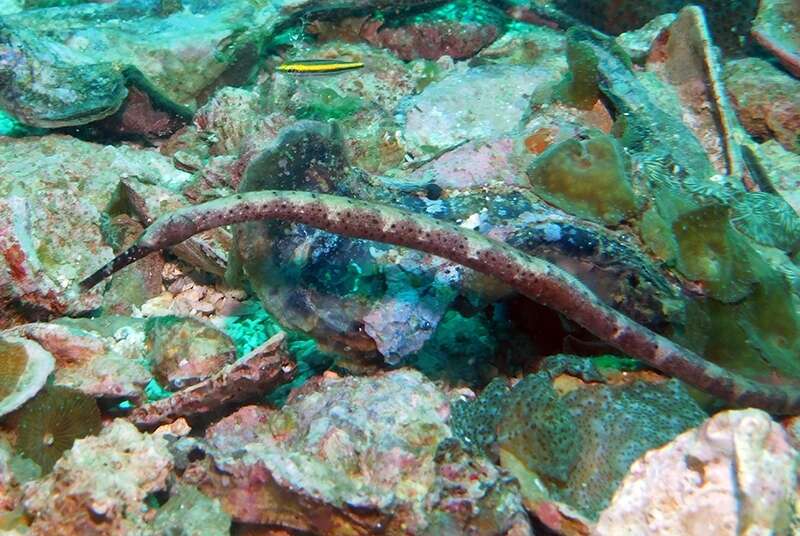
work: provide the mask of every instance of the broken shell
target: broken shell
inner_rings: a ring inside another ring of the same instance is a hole
[[[55,361],[52,355],[35,342],[18,337],[2,337],[0,341],[0,365],[2,369],[3,383],[9,382],[3,388],[8,388],[6,396],[0,400],[0,416],[5,415],[18,408],[35,395],[44,385],[49,375],[54,369]],[[22,366],[13,366],[9,368],[14,360],[24,360]],[[11,368],[19,370],[18,374],[5,374]],[[20,355],[20,351],[24,352],[24,356]]]

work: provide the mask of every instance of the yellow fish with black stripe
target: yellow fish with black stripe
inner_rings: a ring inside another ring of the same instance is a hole
[[[326,75],[337,74],[348,71],[360,69],[364,67],[364,62],[321,59],[309,59],[307,60],[296,60],[284,62],[277,67],[277,71],[297,75]]]

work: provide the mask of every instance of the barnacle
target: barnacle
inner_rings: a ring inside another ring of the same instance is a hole
[[[16,448],[27,457],[39,464],[45,473],[49,472],[62,453],[70,448],[75,440],[99,432],[101,428],[101,417],[95,399],[69,387],[48,387],[20,410]]]

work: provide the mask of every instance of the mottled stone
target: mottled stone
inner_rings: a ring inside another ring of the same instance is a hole
[[[615,41],[631,58],[634,62],[643,62],[650,53],[651,49],[656,38],[670,25],[674,22],[676,15],[672,13],[665,13],[652,19],[639,29],[633,30],[623,33],[616,37]]]
[[[526,182],[522,174],[512,160],[513,139],[506,137],[491,140],[468,142],[420,166],[407,176],[409,181],[423,184],[434,183],[443,188],[467,189],[495,182],[518,186],[522,185]]]
[[[277,9],[272,5],[259,9],[246,0],[213,4],[197,1],[187,1],[187,8],[164,17],[159,11],[160,1],[148,0],[134,3],[92,3],[43,11],[31,11],[9,16],[4,19],[4,31],[0,39],[12,60],[6,63],[2,73],[9,81],[3,93],[3,105],[30,124],[47,127],[84,124],[116,112],[126,95],[126,84],[135,85],[177,110],[182,106],[192,108],[205,99],[228,69],[240,61],[255,60],[252,48],[269,30],[255,30],[262,24],[272,25],[280,17]],[[240,31],[238,21],[247,21],[252,31]],[[33,85],[33,79],[48,81],[47,85]]]
[[[151,429],[178,419],[201,420],[205,417],[229,410],[231,406],[243,403],[264,396],[293,378],[295,371],[295,363],[287,352],[285,344],[285,335],[281,332],[254,349],[240,360],[225,367],[213,376],[178,392],[167,398],[146,404],[134,410],[130,416],[130,420],[143,429]]]
[[[702,145],[708,158],[719,174],[738,176],[743,173],[743,164],[736,137],[740,128],[735,113],[721,80],[722,70],[718,52],[710,35],[705,11],[696,6],[687,6],[679,11],[676,18],[659,36],[651,48],[646,64],[647,71],[656,74],[667,87],[666,91],[674,93],[681,105],[676,115]],[[654,87],[652,91],[655,95],[658,90]]]
[[[420,58],[435,60],[444,55],[457,59],[469,58],[496,39],[503,29],[505,21],[501,12],[492,6],[471,0],[457,0],[440,7],[419,15],[392,21],[388,24],[378,21],[367,21],[361,28],[361,36],[373,45],[388,48],[405,61]]]
[[[210,144],[210,155],[238,155],[243,144],[247,138],[253,136],[259,121],[259,111],[258,94],[244,89],[231,87],[225,87],[217,91],[207,103],[197,111],[192,122],[197,128],[198,134]]]
[[[125,268],[115,275],[102,297],[102,305],[104,312],[117,315],[130,315],[134,313],[148,300],[160,294],[162,289],[162,271],[164,267],[164,256],[159,254],[149,256],[141,262]],[[127,214],[120,214],[111,218],[106,231],[106,239],[113,244],[115,251],[119,251],[132,245],[145,229],[139,222]]]
[[[179,534],[183,536],[228,536],[230,532],[231,518],[222,509],[219,500],[209,498],[195,488],[183,485],[179,485],[173,490],[170,498],[159,510],[151,525],[151,529],[155,535],[168,534]]]
[[[796,499],[798,453],[788,442],[785,431],[764,412],[752,409],[719,413],[698,427],[682,434],[663,447],[649,452],[634,463],[615,495],[610,506],[602,512],[595,533],[599,536],[609,536],[633,534],[662,535],[684,534],[688,536],[710,534],[724,536],[746,534],[789,534]]]
[[[185,125],[185,119],[176,114],[159,108],[145,91],[134,86],[129,88],[128,95],[117,112],[98,123],[97,127],[110,134],[122,138],[144,138],[148,139],[157,138],[163,138],[171,135]]]
[[[77,440],[71,449],[58,461],[50,474],[42,480],[26,485],[23,504],[26,512],[31,518],[31,534],[57,534],[65,536],[143,534],[146,528],[145,515],[149,508],[145,501],[149,495],[165,490],[168,485],[173,463],[164,438],[142,434],[130,423],[118,418],[99,435]]]

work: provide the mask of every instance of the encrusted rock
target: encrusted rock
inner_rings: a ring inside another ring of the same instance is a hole
[[[159,510],[151,525],[153,536],[165,534],[180,534],[184,536],[229,536],[231,520],[229,515],[222,510],[219,500],[209,498],[195,488],[184,485],[180,485],[173,490],[170,498]]]
[[[238,154],[246,138],[252,136],[258,123],[259,110],[258,97],[256,93],[239,88],[225,87],[216,92],[208,102],[198,110],[193,119],[199,134],[211,144],[210,149],[212,155]]]
[[[76,389],[96,397],[123,398],[138,399],[152,376],[139,360],[144,355],[144,340],[143,327],[140,320],[121,317],[113,317],[103,320],[62,320],[57,323],[37,323],[27,324],[5,331],[38,343],[54,356],[57,367],[55,371],[55,384]]]
[[[689,536],[711,534],[726,536],[745,534],[789,534],[796,499],[798,453],[789,443],[783,429],[761,410],[722,411],[698,427],[682,434],[660,449],[650,451],[634,463],[609,506],[601,515],[595,533],[599,536],[638,534],[654,536],[680,534]]]
[[[167,316],[149,319],[146,327],[147,335],[148,357],[153,363],[153,373],[161,384],[172,390],[178,390],[200,382],[219,372],[225,365],[233,362],[236,357],[236,349],[231,339],[223,332],[210,325],[195,318]]]
[[[219,499],[236,522],[274,525],[288,529],[314,531],[321,534],[358,533],[403,531],[418,534],[438,534],[480,526],[488,533],[504,534],[513,529],[527,535],[530,530],[513,485],[487,461],[466,459],[455,446],[438,446],[451,435],[446,422],[449,407],[444,394],[416,371],[400,370],[373,377],[320,378],[295,391],[281,411],[252,406],[245,407],[207,430],[208,454],[214,463],[199,462],[188,468],[183,478],[198,485],[202,491]]]
[[[739,176],[743,173],[742,157],[735,136],[740,127],[721,80],[722,68],[708,28],[705,11],[696,6],[688,6],[680,10],[674,22],[661,33],[652,47],[647,60],[647,70],[656,74],[680,102],[679,111],[676,115],[687,126],[702,145],[718,173]],[[654,88],[653,95],[659,91]]]
[[[173,463],[164,438],[140,433],[131,423],[117,419],[99,435],[76,441],[71,449],[56,463],[52,471],[45,479],[28,484],[25,489],[24,507],[31,520],[31,534],[57,534],[64,536],[142,534],[146,526],[144,516],[149,508],[145,501],[148,496],[166,489],[168,485]]]
[[[639,29],[626,32],[621,34],[615,39],[616,43],[624,49],[633,61],[640,62],[644,61],[649,54],[655,39],[670,25],[674,22],[676,15],[672,13],[667,13],[658,16],[652,19]]]

